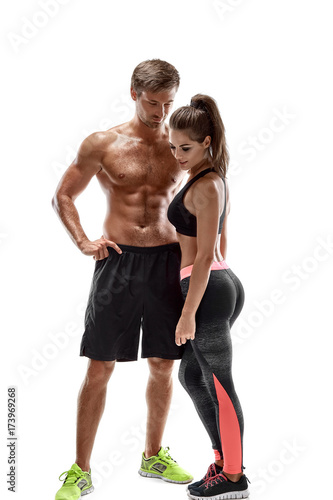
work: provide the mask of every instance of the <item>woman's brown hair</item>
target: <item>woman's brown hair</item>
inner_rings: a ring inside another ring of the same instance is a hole
[[[214,170],[225,178],[230,158],[226,142],[225,133],[225,128],[216,102],[212,97],[202,94],[196,94],[191,100],[190,106],[184,106],[174,111],[170,118],[169,124],[171,129],[178,130],[186,130],[191,140],[202,143],[207,136],[211,137],[210,153]]]

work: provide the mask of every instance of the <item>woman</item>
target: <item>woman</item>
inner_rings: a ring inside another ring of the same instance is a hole
[[[170,117],[170,147],[181,168],[189,172],[189,180],[172,201],[168,209],[168,218],[176,228],[181,249],[181,287],[185,302],[176,330],[176,345],[186,344],[179,372],[179,379],[190,396],[211,440],[215,455],[215,462],[210,465],[204,478],[188,487],[190,498],[245,498],[249,495],[247,479],[243,473],[242,452],[243,428],[243,413],[233,383],[231,371],[232,351],[230,329],[244,305],[244,292],[242,284],[224,260],[226,249],[226,217],[230,210],[227,183],[225,179],[229,160],[223,123],[216,102],[209,96],[198,94],[192,98],[190,106],[178,108]]]

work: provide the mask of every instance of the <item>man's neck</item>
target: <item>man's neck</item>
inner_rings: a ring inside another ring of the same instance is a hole
[[[164,122],[159,127],[155,128],[148,127],[145,123],[144,124],[136,114],[129,123],[130,126],[135,136],[147,142],[154,142],[160,140],[165,137],[168,132],[168,130]]]

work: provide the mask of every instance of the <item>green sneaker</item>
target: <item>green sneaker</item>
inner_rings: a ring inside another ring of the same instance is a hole
[[[183,484],[191,482],[194,477],[178,465],[177,462],[172,459],[169,453],[169,447],[164,448],[162,446],[157,455],[153,456],[148,459],[145,458],[144,453],[142,455],[141,469],[138,471],[141,476],[151,478],[159,478],[165,481],[174,483]]]
[[[55,500],[77,500],[82,496],[92,492],[94,489],[91,478],[91,470],[88,472],[82,471],[80,467],[74,462],[70,470],[64,472],[59,476],[59,480],[63,480],[60,478],[65,474],[67,474],[62,486],[56,493]]]

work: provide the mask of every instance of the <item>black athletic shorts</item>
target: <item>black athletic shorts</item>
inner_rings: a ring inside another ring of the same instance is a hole
[[[181,254],[179,242],[152,247],[140,247],[117,244],[122,250],[122,254],[108,246],[109,256],[102,260],[96,261],[85,317],[85,328],[80,347],[80,356],[86,356],[92,359],[106,361],[137,361],[140,335],[140,327],[142,327],[142,343],[141,358],[156,357],[167,359],[181,359],[185,347],[175,345],[175,330],[183,308],[184,300],[180,285],[180,268]]]

